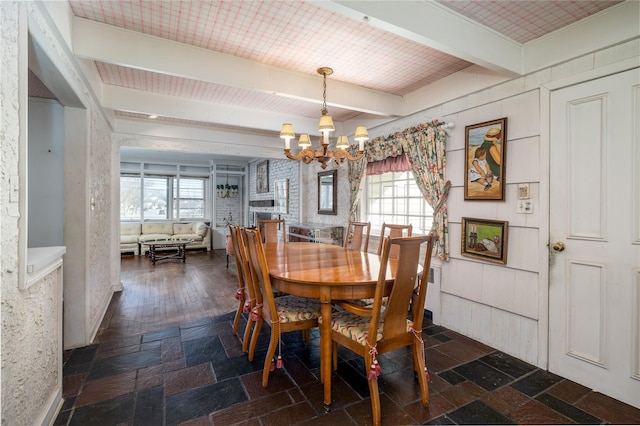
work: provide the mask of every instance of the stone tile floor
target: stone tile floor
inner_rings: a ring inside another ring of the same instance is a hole
[[[261,371],[268,340],[268,327],[263,327],[254,362],[249,362],[241,350],[241,339],[231,333],[233,312],[138,335],[119,336],[85,347],[65,352],[64,377],[64,405],[54,425],[288,425],[292,424],[335,425],[371,425],[371,408],[363,361],[344,348],[339,351],[339,366],[332,379],[332,411],[325,413],[322,402],[322,386],[319,381],[319,338],[317,330],[313,330],[311,343],[307,346],[297,332],[283,335],[284,368],[272,371],[268,388],[261,387]],[[430,406],[421,406],[418,384],[413,375],[411,351],[402,349],[379,357],[383,372],[379,379],[383,425],[430,424],[640,424],[640,410],[538,368],[451,331],[425,321],[423,334],[427,364],[430,371]]]

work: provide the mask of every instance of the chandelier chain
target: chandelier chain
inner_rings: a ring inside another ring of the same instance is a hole
[[[324,73],[323,76],[323,103],[322,114],[325,115],[329,112],[327,110],[326,97],[326,86],[327,88],[326,81],[326,73]]]

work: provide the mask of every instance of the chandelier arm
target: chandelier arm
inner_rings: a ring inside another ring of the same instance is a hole
[[[313,157],[314,152],[308,148],[304,148],[306,149],[301,150],[298,154],[294,155],[291,154],[291,150],[289,149],[285,149],[285,155],[290,159],[297,161],[310,157],[310,155],[312,159]]]
[[[350,161],[356,161],[361,159],[364,155],[364,151],[359,151],[359,153],[355,156],[350,155],[352,154],[347,153],[346,159],[347,159]]]
[[[334,157],[344,159],[351,161],[356,161],[361,159],[364,155],[364,151],[359,151],[357,155],[353,156],[348,152],[344,150],[339,150],[334,152]]]

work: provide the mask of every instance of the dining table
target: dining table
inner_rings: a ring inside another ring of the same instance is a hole
[[[332,354],[331,323],[332,303],[337,300],[361,299],[374,297],[377,282],[381,264],[379,255],[345,248],[337,245],[309,242],[282,242],[264,243],[264,249],[272,285],[282,292],[298,296],[319,299],[323,318],[329,319],[322,321],[320,328],[320,350],[321,380],[324,392],[323,399],[325,410],[330,410],[331,400],[331,376]],[[395,260],[391,259],[387,269],[385,281],[388,287],[384,292],[389,293],[395,277]]]

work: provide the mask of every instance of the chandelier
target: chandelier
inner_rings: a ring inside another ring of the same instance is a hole
[[[216,192],[218,198],[236,198],[238,195],[238,185],[229,185],[229,180],[228,167],[227,165],[226,185],[219,184],[221,185],[216,185]]]
[[[347,150],[349,147],[349,142],[347,136],[343,135],[339,136],[336,145],[336,150],[333,151],[329,149],[329,133],[335,130],[332,118],[328,113],[326,102],[326,76],[332,74],[333,70],[328,67],[322,67],[317,70],[317,73],[323,76],[323,105],[318,130],[323,134],[320,138],[320,149],[314,150],[311,146],[311,142],[309,134],[304,133],[299,135],[298,146],[303,149],[297,154],[291,155],[290,143],[291,139],[295,139],[295,135],[292,124],[288,123],[283,124],[281,130],[280,137],[285,140],[285,155],[290,159],[298,161],[302,160],[306,164],[311,163],[314,159],[321,163],[322,170],[326,168],[328,163],[333,159],[338,165],[342,165],[345,160],[355,161],[361,159],[364,154],[364,142],[369,138],[367,130],[365,126],[357,126],[355,133],[354,138],[359,144],[357,155],[353,156]]]

